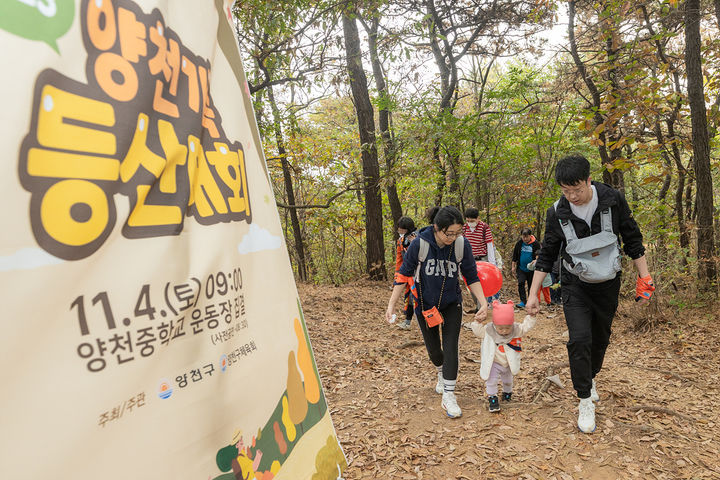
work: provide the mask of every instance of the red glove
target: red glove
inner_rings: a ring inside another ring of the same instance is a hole
[[[635,301],[637,302],[643,299],[650,300],[655,290],[655,287],[652,279],[650,275],[644,277],[638,276],[636,283],[636,296]]]

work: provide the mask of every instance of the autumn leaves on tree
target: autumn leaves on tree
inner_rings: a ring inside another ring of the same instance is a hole
[[[714,222],[716,181],[712,160],[720,154],[716,146],[720,115],[720,2],[569,2],[504,0],[492,3],[423,1],[301,2],[245,2],[235,13],[270,173],[287,236],[292,263],[300,280],[337,285],[361,278],[386,279],[397,218],[406,214],[422,226],[426,209],[437,204],[477,207],[493,227],[499,252],[509,254],[521,226],[542,233],[546,209],[559,194],[552,180],[556,160],[570,153],[580,153],[592,160],[592,176],[623,190],[643,230],[661,295],[670,278],[676,288],[666,293],[715,291],[718,222]],[[554,41],[542,43],[549,31]]]

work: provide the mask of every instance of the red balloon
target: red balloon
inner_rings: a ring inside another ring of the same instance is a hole
[[[502,273],[500,269],[491,263],[479,261],[475,263],[477,272],[485,296],[489,297],[494,295],[499,292],[502,285]]]

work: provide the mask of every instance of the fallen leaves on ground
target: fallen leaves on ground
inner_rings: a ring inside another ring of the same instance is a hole
[[[437,376],[425,350],[417,323],[407,332],[383,321],[390,290],[386,283],[359,282],[339,287],[298,284],[298,288],[318,368],[337,433],[349,463],[344,480],[384,478],[391,479],[609,479],[613,478],[688,479],[720,478],[720,391],[720,353],[713,347],[720,343],[720,334],[701,316],[673,319],[673,324],[661,323],[648,332],[633,331],[632,311],[635,302],[622,305],[613,325],[613,333],[602,372],[596,378],[601,399],[596,408],[596,432],[590,435],[581,434],[576,427],[577,403],[567,365],[567,331],[561,309],[541,312],[536,326],[523,340],[522,370],[515,378],[513,400],[498,413],[488,413],[484,385],[479,375],[480,342],[467,327],[462,329],[460,343],[460,367],[456,392],[463,415],[458,419],[448,419],[434,390]],[[557,373],[564,388],[545,379]],[[516,310],[516,320],[521,321],[525,312]]]

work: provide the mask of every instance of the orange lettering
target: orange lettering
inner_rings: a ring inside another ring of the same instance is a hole
[[[96,58],[95,67],[95,76],[98,83],[105,92],[114,99],[120,101],[129,101],[135,98],[138,90],[138,79],[137,74],[130,63],[126,59],[119,55],[109,52],[104,52]],[[113,72],[119,73],[123,79],[123,83],[117,83],[113,77]]]
[[[87,2],[87,22],[88,34],[93,45],[99,50],[105,51],[111,49],[116,40],[117,32],[116,28],[114,8],[111,0],[103,0],[102,2],[92,1]],[[101,18],[104,18],[104,28],[101,28]]]
[[[121,53],[123,57],[133,63],[137,63],[140,56],[146,56],[147,52],[145,24],[138,22],[134,13],[123,8],[119,8],[118,13],[118,25],[120,40]]]
[[[208,72],[203,66],[198,66],[200,76],[199,74],[201,88],[203,96],[203,111],[201,125],[205,127],[213,138],[219,138],[219,133],[214,121],[215,115],[209,104],[210,102],[208,84]]]
[[[188,77],[188,105],[194,112],[199,112],[199,92],[197,72],[196,67],[192,61],[183,55],[182,60],[182,72]]]
[[[162,97],[163,83],[160,79],[156,79],[156,86],[153,101],[153,109],[158,112],[162,113],[175,118],[179,118],[179,113],[178,109],[176,105],[170,101]]]

